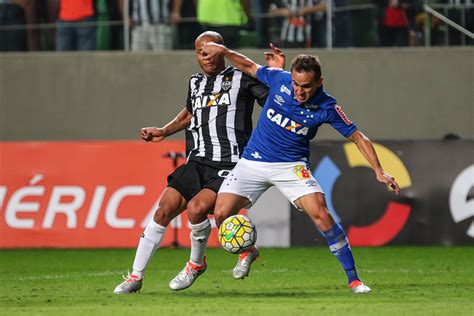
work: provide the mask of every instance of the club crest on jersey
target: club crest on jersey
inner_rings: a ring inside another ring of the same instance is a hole
[[[286,93],[287,95],[291,95],[291,90],[290,92],[289,88],[284,85],[281,85],[280,90],[281,93]]]
[[[303,180],[308,179],[311,177],[311,174],[309,170],[308,171],[304,165],[298,165],[293,168],[293,172],[301,179]]]
[[[226,91],[230,89],[232,86],[232,81],[231,81],[226,80],[222,82],[222,89]]]
[[[335,108],[336,112],[338,113],[341,118],[346,124],[347,125],[351,125],[352,123],[352,122],[347,116],[344,112],[342,108],[338,105],[336,103]]]
[[[267,117],[270,121],[291,132],[295,133],[299,135],[307,135],[309,129],[294,121],[278,113],[275,114],[275,110],[272,109],[268,109],[267,113]]]
[[[192,101],[193,108],[202,108],[214,106],[229,106],[230,104],[230,97],[228,92],[223,92],[225,93],[220,93],[212,95],[207,95],[199,96],[195,97]]]

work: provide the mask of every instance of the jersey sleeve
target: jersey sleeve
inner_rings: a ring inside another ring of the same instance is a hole
[[[343,136],[347,138],[353,134],[357,130],[357,126],[350,120],[339,105],[335,104],[328,107],[327,114],[327,122]]]
[[[277,80],[278,75],[282,73],[283,71],[282,69],[274,68],[270,68],[267,66],[262,66],[257,70],[256,75],[258,80],[268,86],[269,86],[276,80]]]
[[[263,107],[265,103],[268,96],[268,87],[257,80],[253,78],[250,78],[248,86],[249,90],[250,89],[251,93],[261,107]]]

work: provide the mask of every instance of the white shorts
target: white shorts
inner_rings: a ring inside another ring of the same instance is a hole
[[[293,204],[299,198],[305,195],[313,193],[324,193],[319,184],[313,176],[306,162],[284,162],[274,163],[253,161],[241,158],[235,167],[227,176],[220,188],[219,193],[231,193],[245,197],[250,201],[251,205],[255,203],[264,192],[273,185],[277,187],[284,196]]]
[[[171,26],[164,24],[154,24],[156,25],[137,26],[132,29],[132,38],[131,45],[132,51],[146,51],[150,50],[157,51],[172,50],[172,41]]]

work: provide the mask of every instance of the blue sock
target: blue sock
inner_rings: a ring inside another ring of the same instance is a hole
[[[345,271],[348,279],[348,284],[356,280],[359,280],[359,278],[356,271],[355,264],[351,249],[345,232],[341,226],[337,222],[331,229],[327,231],[322,233],[327,240],[329,247],[331,251],[335,256],[341,264]]]

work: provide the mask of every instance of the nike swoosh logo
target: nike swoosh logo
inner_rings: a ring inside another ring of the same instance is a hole
[[[240,224],[239,226],[235,226],[232,230],[232,231],[226,234],[225,237],[226,240],[230,240],[238,229],[240,228]]]

